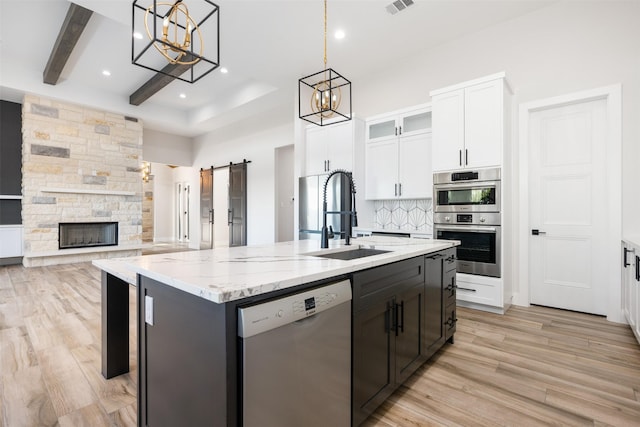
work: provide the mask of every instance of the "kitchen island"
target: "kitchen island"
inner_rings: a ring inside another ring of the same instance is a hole
[[[413,313],[409,298],[404,305],[401,295],[409,295],[416,302],[418,323],[414,329],[418,335],[408,343],[419,343],[418,354],[410,363],[413,371],[448,339],[452,340],[456,313],[445,313],[447,285],[450,293],[455,292],[455,242],[383,237],[354,238],[351,247],[335,240],[329,249],[319,250],[319,242],[306,240],[261,246],[251,246],[144,256],[117,260],[93,261],[103,272],[103,297],[106,289],[105,281],[114,263],[119,263],[137,274],[138,340],[138,407],[139,425],[240,425],[241,403],[238,326],[238,308],[345,279],[354,283],[353,306],[368,310],[374,294],[402,306],[402,316]],[[410,371],[405,369],[373,399],[363,402],[359,420],[378,405],[372,403],[393,391]],[[350,260],[327,258],[323,255],[359,249],[387,251]],[[407,282],[418,291],[401,294],[393,288]],[[383,284],[378,268],[393,268]],[[396,323],[395,334],[406,325]],[[394,363],[404,359],[399,355],[390,359]],[[359,372],[358,377],[367,377],[368,372]],[[391,286],[386,286],[393,281],[392,277],[400,278]],[[436,272],[433,266],[436,261],[440,267]],[[354,347],[358,336],[353,332]],[[405,273],[405,266],[413,270]],[[354,325],[359,321],[354,315]]]

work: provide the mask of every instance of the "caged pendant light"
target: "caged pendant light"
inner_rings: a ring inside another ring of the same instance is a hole
[[[189,5],[184,1],[135,0],[132,4],[133,13],[132,22],[132,63],[141,67],[167,75],[189,83],[193,83],[208,74],[219,66],[220,35],[219,14],[219,7],[209,0],[189,0]],[[206,57],[205,54],[205,38],[207,42]]]
[[[304,120],[317,125],[323,126],[351,120],[352,116],[351,95],[351,82],[331,68],[327,68],[327,0],[324,1],[324,70],[300,79],[298,85],[299,117]]]

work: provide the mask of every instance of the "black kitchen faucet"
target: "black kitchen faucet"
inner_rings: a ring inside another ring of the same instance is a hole
[[[330,237],[333,238],[333,229],[327,229],[327,215],[331,214],[348,215],[351,220],[351,227],[347,227],[345,230],[345,244],[350,246],[350,231],[352,227],[357,227],[356,197],[355,199],[356,191],[352,175],[353,173],[338,169],[331,172],[325,180],[323,191],[323,224],[321,232],[321,248],[328,248],[328,241]],[[338,174],[347,176],[350,183],[351,206],[352,210],[327,211],[327,186],[329,181],[333,176]]]

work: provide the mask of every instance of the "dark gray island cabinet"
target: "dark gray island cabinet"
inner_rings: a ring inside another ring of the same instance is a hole
[[[455,327],[455,248],[354,273],[352,279],[353,292],[352,417],[352,426],[358,426],[430,357],[449,339],[452,343]]]
[[[163,279],[147,266],[148,276],[138,269],[137,291],[138,333],[138,426],[242,426],[242,342],[238,335],[238,309],[347,279],[352,283],[351,322],[351,418],[353,427],[359,425],[403,382],[424,362],[443,346],[448,338],[452,343],[455,326],[455,248],[451,245],[437,245],[431,242],[432,247],[420,251],[414,248],[400,256],[400,249],[363,262],[324,260],[320,269],[331,271],[332,276],[322,275],[318,280],[215,301],[196,293],[176,280]]]

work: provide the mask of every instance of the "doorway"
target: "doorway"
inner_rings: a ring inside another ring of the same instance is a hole
[[[290,241],[294,240],[294,145],[283,146],[276,148],[275,170],[276,176],[276,198],[275,202],[276,210],[275,214],[276,222],[276,242]]]
[[[238,246],[246,246],[247,238],[247,167],[248,161],[241,163],[207,169],[200,171],[200,213],[201,233],[200,248],[205,249],[221,247]]]
[[[189,212],[190,184],[185,182],[176,183],[176,241],[181,242],[189,242],[190,235]]]
[[[529,303],[601,315],[610,315],[614,321],[619,315],[620,282],[617,260],[621,231],[621,136],[620,86],[614,86],[525,104],[520,107],[521,134],[520,161],[520,293]]]

